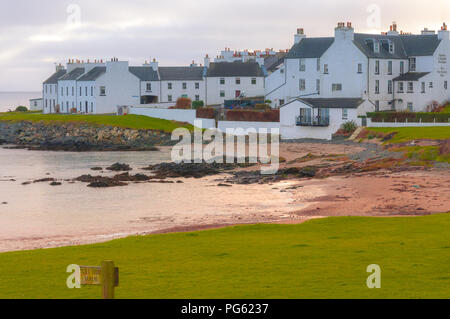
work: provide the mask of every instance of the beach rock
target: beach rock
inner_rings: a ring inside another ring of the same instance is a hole
[[[142,174],[130,175],[127,171],[126,173],[120,174],[113,177],[113,179],[115,179],[119,181],[128,182],[136,182],[147,181],[151,179],[149,176]]]
[[[90,169],[93,171],[101,171],[104,169],[101,167],[94,167]]]
[[[50,186],[60,186],[63,184],[60,182],[54,182],[50,183]]]
[[[33,183],[49,182],[53,182],[57,181],[53,178],[41,178],[43,179],[34,180]]]
[[[29,181],[28,181],[27,182],[23,182],[22,185],[29,185],[33,183]]]
[[[127,184],[116,180],[111,178],[101,178],[87,185],[88,187],[97,188],[106,188],[111,187],[126,186]]]
[[[116,163],[111,166],[106,168],[107,170],[114,171],[130,171],[133,169],[128,165],[126,164]]]

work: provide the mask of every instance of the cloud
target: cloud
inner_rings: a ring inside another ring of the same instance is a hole
[[[126,1],[110,0],[60,0],[18,0],[0,3],[0,72],[9,76],[0,78],[0,90],[40,90],[42,80],[49,76],[54,68],[53,62],[65,62],[68,58],[93,59],[108,59],[113,55],[137,65],[155,56],[162,65],[188,65],[193,59],[200,62],[206,53],[214,57],[223,47],[258,49],[270,48],[285,49],[292,47],[293,35],[297,27],[304,27],[308,36],[331,36],[337,21],[352,21],[358,32],[376,32],[385,31],[394,19],[404,31],[417,32],[425,26],[436,29],[441,25],[450,12],[449,0],[433,0],[433,6],[418,0],[402,0],[394,2],[390,0],[367,0],[356,2],[352,0],[293,1],[289,0],[230,0],[226,1],[204,0],[191,1],[179,0],[130,0]],[[372,2],[380,7],[381,30],[373,30],[367,23],[367,8]]]

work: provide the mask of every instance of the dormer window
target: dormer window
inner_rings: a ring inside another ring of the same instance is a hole
[[[374,41],[374,52],[376,53],[380,53],[380,43],[378,41]]]
[[[395,47],[393,42],[391,41],[389,41],[389,52],[392,54],[394,54],[395,51]]]

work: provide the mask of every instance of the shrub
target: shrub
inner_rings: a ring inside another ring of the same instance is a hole
[[[28,110],[28,108],[24,106],[19,106],[14,110],[17,112],[27,112]]]
[[[196,111],[196,116],[197,118],[214,119],[215,117],[215,109],[211,108],[198,108]]]
[[[344,123],[342,126],[343,131],[346,133],[353,133],[358,127],[357,123],[354,122],[354,121],[351,121]]]
[[[272,101],[268,99],[264,101],[266,102],[264,103],[268,104],[272,104]]]
[[[226,112],[226,119],[229,121],[245,121],[268,122],[280,122],[280,114],[279,110],[271,110],[263,112],[251,110],[230,110]]]
[[[204,106],[204,102],[202,101],[193,101],[192,103],[192,107],[193,109],[197,109],[202,107]]]
[[[441,113],[419,112],[408,112],[405,111],[401,112],[380,112],[368,113],[367,116],[372,119],[373,122],[407,122],[418,122],[431,123],[435,121],[439,123],[446,123],[450,122],[450,115],[447,113]]]
[[[178,109],[190,109],[192,104],[192,101],[188,98],[180,97],[182,98],[178,98],[175,108]]]

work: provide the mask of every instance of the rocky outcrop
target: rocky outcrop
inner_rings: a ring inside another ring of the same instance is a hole
[[[63,122],[54,123],[32,122],[22,121],[20,122],[0,122],[0,142],[10,144],[14,144],[34,150],[79,151],[142,151],[157,150],[154,146],[171,145],[177,142],[171,142],[171,134],[162,131],[148,130],[136,130],[117,127],[101,126],[96,126],[88,124],[65,123]]]

